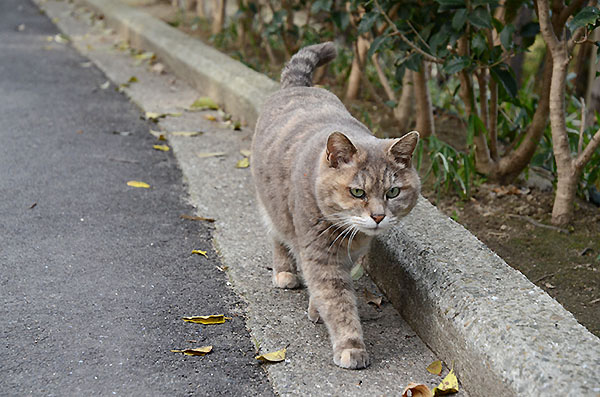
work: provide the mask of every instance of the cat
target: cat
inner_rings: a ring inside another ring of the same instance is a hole
[[[338,366],[351,369],[365,368],[370,364],[363,337],[350,270],[353,262],[365,254],[373,236],[383,233],[395,224],[414,207],[420,192],[420,180],[410,161],[420,136],[415,130],[397,139],[381,139],[374,137],[367,127],[351,116],[342,103],[335,95],[324,89],[311,86],[314,69],[333,60],[338,54],[334,43],[328,42],[302,48],[295,54],[284,68],[281,75],[281,88],[267,99],[257,121],[252,143],[252,172],[256,190],[258,206],[266,224],[273,243],[273,285],[279,288],[296,288],[300,286],[299,270],[309,292],[308,318],[315,322],[323,320],[328,330],[333,348],[333,361]]]

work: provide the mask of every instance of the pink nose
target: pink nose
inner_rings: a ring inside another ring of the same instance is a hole
[[[378,225],[385,217],[385,215],[377,214],[372,214],[371,217]]]

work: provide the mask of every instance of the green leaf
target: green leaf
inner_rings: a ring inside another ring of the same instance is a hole
[[[578,12],[568,24],[570,31],[573,32],[577,29],[581,27],[596,23],[600,17],[600,10],[595,7],[592,6],[583,8],[579,13]]]
[[[483,122],[477,115],[474,114],[469,117],[468,123],[467,136],[467,147],[469,148],[473,147],[473,137],[478,135],[487,133],[487,129]]]
[[[516,98],[518,92],[518,88],[516,80],[513,74],[507,64],[501,64],[490,69],[491,76],[497,82],[501,84],[504,89],[512,98]]]
[[[368,51],[367,58],[371,58],[373,54],[377,52],[382,45],[386,43],[384,42],[389,39],[389,36],[378,36],[372,43]]]
[[[210,109],[217,110],[219,107],[211,98],[207,97],[201,97],[195,101],[190,105],[190,109],[193,110],[199,110]]]
[[[461,8],[465,8],[466,6],[466,1],[464,0],[436,0],[436,2],[440,5],[439,10],[440,11],[445,11],[453,9]]]
[[[420,54],[414,53],[404,61],[404,65],[409,69],[417,72],[420,70],[422,62],[422,57]]]
[[[483,36],[482,33],[478,33],[473,37],[471,46],[474,51],[475,55],[479,56],[488,49],[486,40]]]
[[[366,13],[361,20],[358,27],[358,34],[362,34],[367,32],[370,31],[373,26],[380,15],[376,12],[369,12],[371,13]]]
[[[443,71],[448,74],[454,74],[459,72],[465,68],[470,65],[470,59],[466,57],[458,57],[452,58],[447,60],[444,65]]]
[[[491,19],[491,15],[486,9],[482,7],[478,7],[473,11],[469,14],[468,19],[471,24],[476,27],[482,29],[486,28],[490,29],[492,28]]]
[[[452,27],[453,29],[458,31],[462,30],[466,22],[467,18],[467,10],[465,9],[460,9],[454,13],[454,15],[452,19]]]
[[[319,13],[317,12],[322,11],[331,12],[332,0],[317,0],[312,4],[311,11],[314,14]]]
[[[514,47],[514,43],[512,39],[512,36],[515,30],[515,27],[511,24],[505,26],[502,30],[500,34],[500,39],[501,43],[505,50],[508,50]]]

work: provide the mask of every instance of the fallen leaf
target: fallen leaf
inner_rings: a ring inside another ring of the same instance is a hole
[[[241,130],[241,122],[239,121],[234,121],[232,125],[232,128],[235,130]]]
[[[127,82],[129,84],[133,83],[137,83],[139,81],[137,77],[135,76],[131,76]]]
[[[204,115],[204,118],[210,121],[216,121],[217,119],[214,115],[206,114],[208,115]]]
[[[201,131],[177,131],[173,132],[170,132],[169,135],[185,137],[192,137],[201,135],[204,133]]]
[[[250,157],[251,153],[251,151],[247,149],[241,149],[240,152],[243,156],[248,157]]]
[[[248,168],[250,164],[249,162],[249,158],[248,157],[244,157],[244,158],[238,161],[236,165],[236,168]]]
[[[433,391],[433,395],[436,396],[446,395],[448,394],[457,393],[459,387],[457,378],[452,369],[448,374],[442,381]]]
[[[226,155],[226,152],[203,152],[199,153],[196,153],[197,157],[201,158],[214,157],[218,157]]]
[[[133,133],[129,131],[117,131],[115,130],[111,132],[115,135],[125,136],[129,136],[134,134]]]
[[[383,299],[382,297],[375,294],[365,288],[364,293],[366,300],[368,304],[373,304],[379,308],[380,308],[382,303]]]
[[[100,85],[100,88],[104,90],[109,88],[110,87],[110,83],[111,82],[107,81],[106,82]]]
[[[121,51],[125,51],[129,49],[130,47],[127,41],[122,41],[115,45],[115,48]]]
[[[410,391],[412,397],[432,397],[432,393],[431,391],[426,385],[413,383],[411,381],[411,383],[407,385],[403,392],[402,397],[408,397],[408,392]]]
[[[433,362],[426,368],[428,372],[429,372],[435,375],[440,375],[442,371],[442,364],[440,360],[437,360]]]
[[[28,208],[31,209],[32,209],[37,206],[37,202],[35,202]]]
[[[190,106],[190,110],[203,110],[208,109],[217,110],[219,107],[211,98],[207,97],[202,97],[194,101]]]
[[[207,325],[220,324],[225,323],[226,320],[231,320],[231,317],[226,317],[222,314],[218,315],[197,316],[183,317],[182,319],[187,322],[202,324]]]
[[[166,145],[153,145],[153,149],[161,151],[165,151],[165,152],[170,150],[170,148]]]
[[[165,72],[165,68],[164,64],[160,63],[155,63],[151,68],[152,71],[158,74],[162,74]]]
[[[200,221],[215,222],[215,219],[212,218],[208,218],[199,216],[181,215],[180,218],[189,220]]]
[[[79,134],[83,134],[84,132],[84,131],[80,129],[81,130],[77,130],[76,133]]]
[[[66,35],[62,33],[58,33],[60,34],[56,34],[53,38],[54,41],[61,44],[65,44],[69,42],[70,40],[70,38]]]
[[[130,181],[126,183],[128,186],[142,188],[150,188],[150,185],[144,182],[138,181]]]
[[[208,258],[207,253],[207,251],[197,250],[192,250],[192,254],[196,254],[201,255],[207,258]]]
[[[145,52],[138,54],[134,55],[134,58],[138,60],[146,60],[151,59],[155,57],[155,55],[153,52],[147,51],[149,52]]]
[[[226,272],[229,268],[228,266],[216,266],[217,269],[222,272]]]
[[[363,276],[364,272],[364,270],[361,264],[359,263],[358,263],[351,269],[351,273],[350,273],[353,280],[358,280]]]
[[[92,66],[93,65],[92,62],[88,61],[84,62],[82,62],[81,61],[80,66],[84,68],[88,68]]]
[[[158,119],[167,117],[168,116],[174,117],[178,117],[182,115],[182,113],[162,113],[150,112],[146,112],[145,114],[145,118],[152,121],[156,122]]]
[[[149,132],[155,137],[159,140],[161,141],[165,141],[167,140],[165,136],[165,135],[158,131],[150,130]]]
[[[202,346],[202,347],[190,349],[178,350],[171,350],[171,352],[178,353],[182,353],[186,355],[195,356],[203,356],[211,352],[212,350],[212,346]]]
[[[18,32],[24,31],[26,26],[24,25],[26,24],[19,24],[17,27],[17,31],[20,31]]]
[[[285,360],[286,348],[273,352],[271,352],[256,356],[255,359],[256,359],[264,363],[273,362],[280,362],[284,360]]]

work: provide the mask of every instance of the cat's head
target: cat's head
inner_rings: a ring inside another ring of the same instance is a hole
[[[329,135],[317,178],[317,198],[321,212],[328,221],[339,226],[342,231],[351,226],[368,235],[377,235],[387,230],[414,207],[420,192],[420,183],[418,175],[412,165],[412,156],[419,139],[419,132],[413,131],[398,139],[373,139],[353,142],[341,132],[335,132]]]

